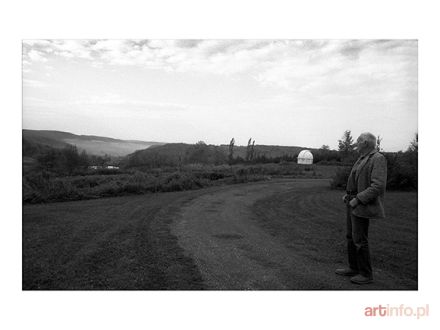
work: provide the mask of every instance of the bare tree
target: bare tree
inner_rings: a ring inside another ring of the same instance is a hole
[[[252,139],[251,137],[248,141],[248,143],[246,153],[246,159],[247,161],[251,161],[253,159],[254,153],[255,139],[252,143]]]
[[[232,138],[229,145],[229,154],[228,156],[229,164],[232,164],[233,158],[233,156],[235,140],[236,139]]]
[[[251,151],[251,159],[249,160],[253,160],[255,155],[255,151],[254,149],[255,145],[255,141],[254,139],[252,144]]]

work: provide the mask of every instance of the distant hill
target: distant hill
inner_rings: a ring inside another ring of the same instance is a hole
[[[27,141],[29,143],[53,147],[54,148],[62,148],[69,144],[77,146],[80,151],[85,150],[88,154],[97,155],[125,156],[137,150],[146,149],[152,146],[161,145],[165,143],[148,141],[128,140],[123,140],[91,135],[78,135],[67,132],[47,130],[33,130],[23,129],[22,133],[23,141]]]
[[[289,146],[267,145],[255,145],[254,148],[255,152],[255,156],[264,156],[268,158],[273,158],[285,156],[294,156],[298,155],[301,150],[307,149],[311,151],[316,150],[312,148],[307,148],[296,146]],[[243,159],[246,155],[247,146],[234,146],[234,157],[240,156]],[[229,151],[229,145],[220,145],[220,149],[227,154]]]
[[[125,162],[128,167],[146,166],[155,167],[159,167],[165,165],[173,166],[184,163],[197,163],[218,164],[227,163],[229,149],[229,145],[222,145],[218,146],[212,145],[203,145],[179,143],[170,143],[160,146],[156,146],[143,150],[138,150],[126,157]],[[254,145],[255,157],[265,157],[269,159],[286,156],[291,157],[295,157],[305,148],[297,146],[284,146],[262,145]],[[234,158],[240,157],[245,159],[247,146],[234,146]],[[307,148],[313,152],[317,149]]]
[[[159,146],[154,146],[148,149],[143,150],[139,150],[131,154],[126,157],[126,164],[129,167],[144,166],[158,167],[163,166],[173,166],[184,163],[198,163],[221,164],[227,162],[227,156],[221,149],[219,146],[178,143],[170,143]]]

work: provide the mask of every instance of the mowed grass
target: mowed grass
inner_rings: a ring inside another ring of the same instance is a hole
[[[259,201],[254,204],[255,220],[267,231],[280,240],[295,253],[299,254],[317,264],[328,272],[332,273],[336,267],[347,265],[347,259],[345,235],[346,230],[345,213],[346,209],[341,199],[343,191],[318,188],[310,188],[300,194],[287,191]],[[385,200],[386,219],[370,220],[369,242],[372,258],[373,271],[375,271],[376,285],[362,287],[356,286],[352,289],[391,289],[416,290],[418,277],[418,200],[416,192],[387,192]]]
[[[83,290],[110,289],[129,290],[133,289],[150,290],[177,289],[203,289],[202,282],[199,272],[191,259],[184,256],[183,251],[178,245],[175,237],[170,234],[169,223],[178,206],[186,201],[182,194],[178,192],[139,196],[112,198],[75,202],[56,203],[44,205],[24,205],[23,210],[23,273],[22,286],[24,290],[49,289],[62,290],[79,289]],[[192,192],[186,192],[184,197],[190,197]]]
[[[197,290],[205,288],[200,273],[193,260],[186,255],[170,231],[170,223],[177,217],[181,206],[207,191],[203,189],[195,191],[174,192],[79,201],[23,206],[23,290],[167,290]],[[258,201],[253,206],[258,224],[291,250],[293,254],[298,254],[315,263],[326,272],[333,273],[335,268],[346,263],[345,236],[345,218],[344,205],[341,200],[343,192],[314,186],[300,191],[285,191]],[[417,207],[417,192],[388,192],[386,196],[386,219],[372,220],[370,227],[370,243],[373,266],[378,284],[365,289],[417,289],[418,270],[417,266],[418,228]],[[364,289],[354,285],[351,289]],[[207,188],[213,191],[220,188]]]

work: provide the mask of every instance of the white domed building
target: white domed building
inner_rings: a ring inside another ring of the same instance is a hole
[[[299,154],[297,159],[297,163],[300,164],[310,165],[313,164],[313,157],[312,153],[308,150],[302,150]]]

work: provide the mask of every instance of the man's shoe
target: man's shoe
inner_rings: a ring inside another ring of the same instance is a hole
[[[373,278],[371,277],[367,277],[360,274],[359,274],[355,276],[354,275],[351,279],[350,278],[351,282],[358,284],[368,284],[373,282]]]
[[[346,276],[354,276],[358,274],[358,271],[354,270],[350,268],[338,268],[340,269],[336,269],[335,273],[339,275]]]

